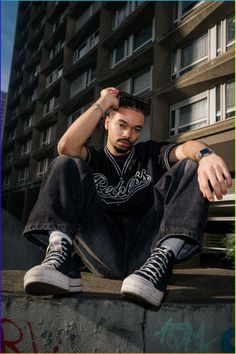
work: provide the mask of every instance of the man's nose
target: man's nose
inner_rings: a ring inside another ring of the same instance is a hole
[[[123,135],[125,138],[130,139],[132,136],[132,130],[130,129],[126,129],[125,131],[124,129]]]

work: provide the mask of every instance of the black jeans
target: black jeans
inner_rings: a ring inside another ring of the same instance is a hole
[[[197,180],[197,163],[189,159],[182,160],[177,163],[168,171],[162,177],[153,188],[154,198],[154,204],[145,215],[139,216],[128,215],[109,213],[97,193],[93,180],[93,172],[89,166],[80,159],[66,156],[59,156],[51,164],[42,184],[37,202],[32,211],[23,233],[29,240],[45,248],[48,242],[49,231],[59,230],[69,235],[73,241],[74,248],[91,271],[103,276],[118,279],[122,279],[127,275],[142,266],[151,253],[153,248],[169,237],[180,237],[185,239],[185,244],[178,256],[178,261],[188,258],[200,251],[203,232],[207,221],[208,201],[202,197]]]

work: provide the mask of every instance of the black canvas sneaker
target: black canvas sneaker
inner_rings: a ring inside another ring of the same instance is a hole
[[[173,252],[167,248],[163,247],[156,247],[150,257],[141,268],[130,275],[124,279],[121,290],[121,293],[156,306],[160,305],[164,295],[167,285],[168,278],[171,274],[175,259],[175,256]]]
[[[38,296],[70,293],[79,292],[82,290],[82,282],[80,272],[72,257],[72,245],[64,237],[50,242],[47,249],[45,258],[41,265],[35,266],[26,273],[24,279],[24,289],[29,294]]]

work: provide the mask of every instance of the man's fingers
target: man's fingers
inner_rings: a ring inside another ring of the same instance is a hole
[[[217,172],[216,170],[216,177],[219,183],[221,190],[221,191],[223,195],[227,194],[227,183],[226,179],[225,179],[222,171],[218,170]]]
[[[228,171],[222,171],[220,168],[216,169],[209,170],[207,175],[205,172],[199,175],[199,181],[200,189],[203,194],[203,196],[209,200],[209,201],[213,201],[214,199],[214,194],[219,201],[223,198],[223,195],[227,194],[227,188],[228,188],[233,185],[232,184],[232,180],[231,176],[226,172]]]
[[[214,201],[214,196],[210,188],[209,184],[209,180],[206,174],[199,174],[198,179],[199,184],[201,192],[202,192],[203,196],[209,200],[210,201]]]
[[[231,188],[232,186],[232,178],[227,168],[223,168],[223,174],[225,178],[226,182],[227,188]]]

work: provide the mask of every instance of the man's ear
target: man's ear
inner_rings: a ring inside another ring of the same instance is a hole
[[[108,116],[105,117],[104,126],[106,130],[108,130],[110,121],[110,117]]]

